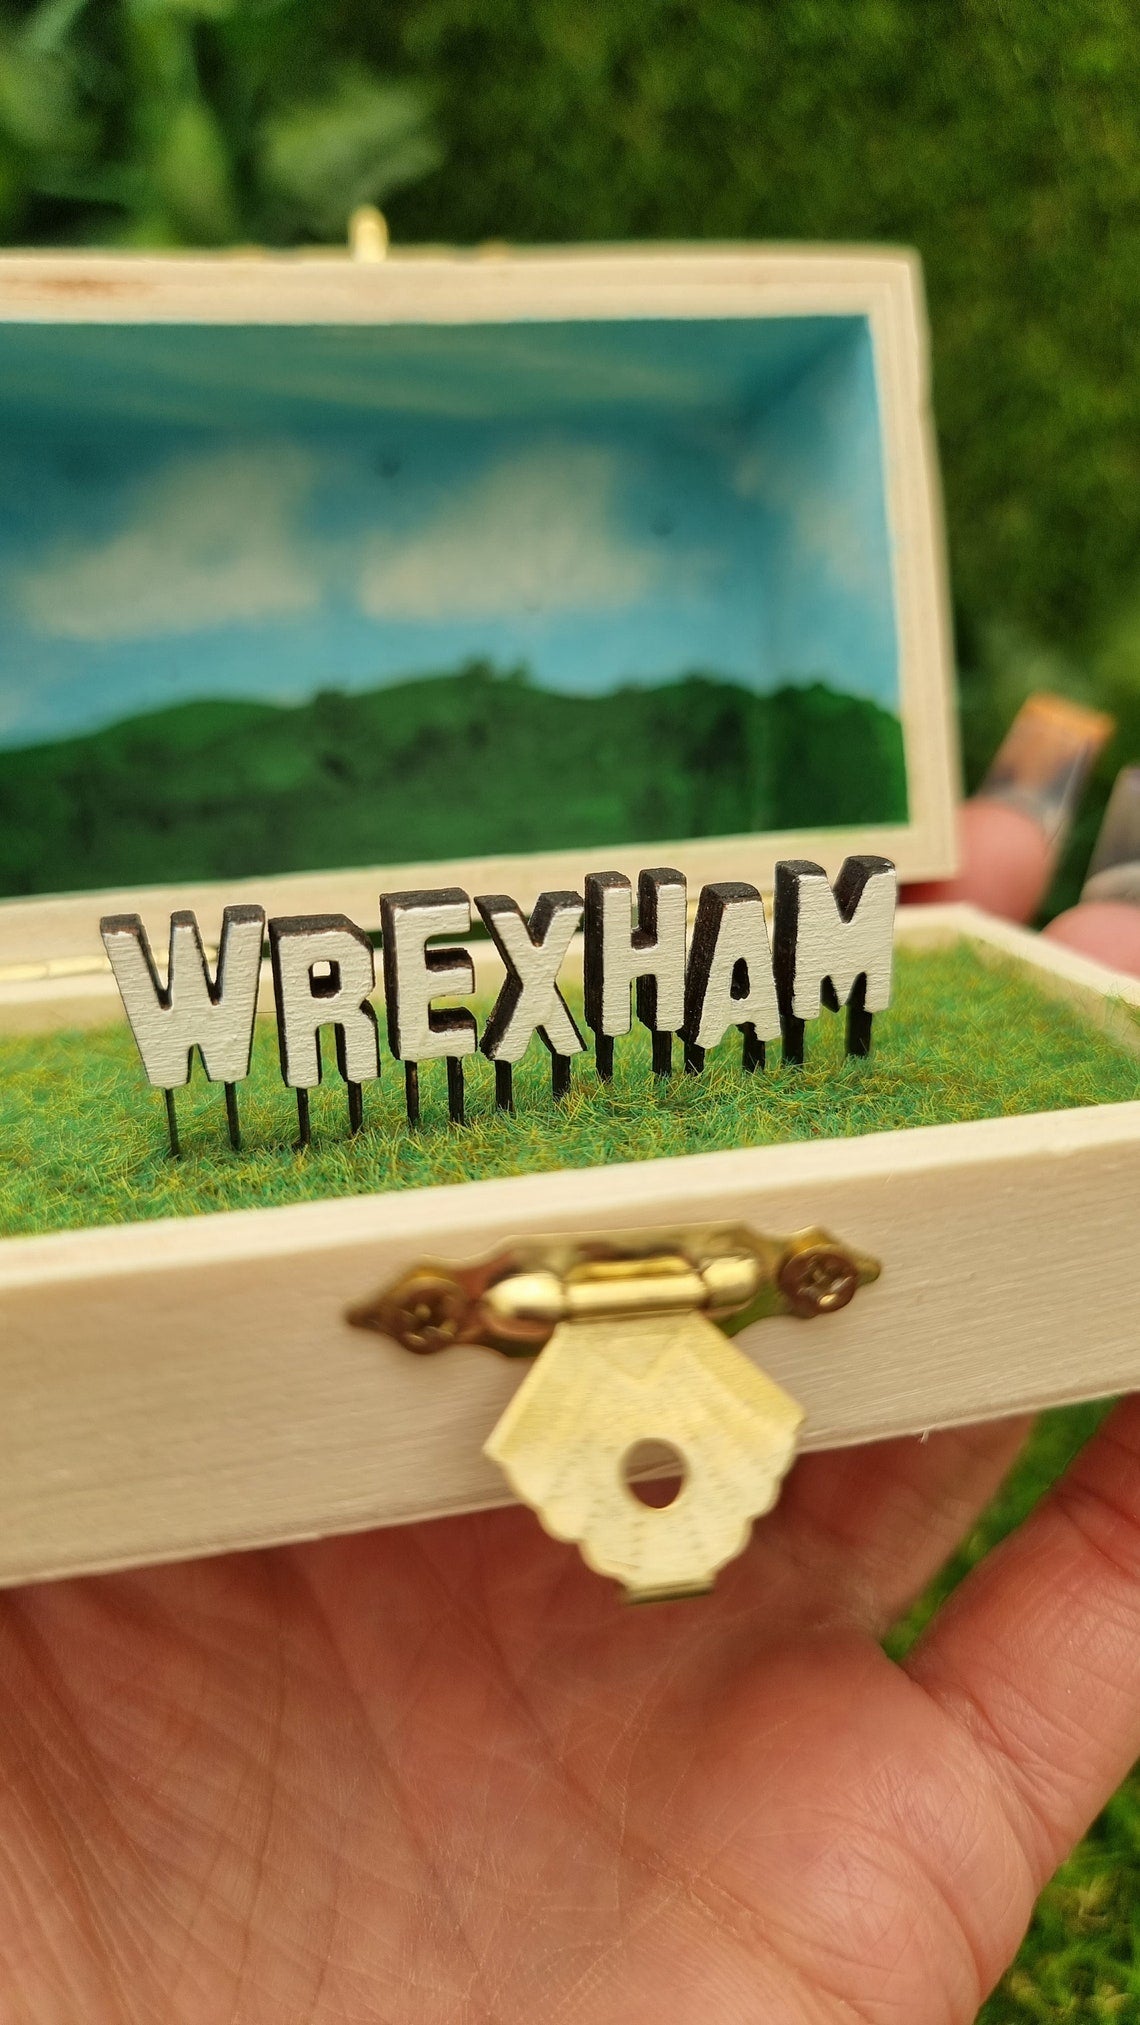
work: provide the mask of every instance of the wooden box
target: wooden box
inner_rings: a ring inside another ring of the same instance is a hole
[[[373,928],[380,890],[429,885],[510,891],[522,904],[595,868],[675,862],[691,881],[742,878],[768,888],[776,859],[882,852],[915,879],[951,871],[956,782],[945,605],[918,279],[909,256],[876,251],[724,250],[342,259],[10,257],[0,261],[0,396],[10,477],[0,696],[0,1035],[78,1034],[122,1017],[97,934],[102,914],[139,911],[160,949],[167,915],[191,906],[209,939],[226,903],[251,898],[276,913],[341,911]],[[763,1231],[823,1225],[882,1260],[882,1278],[819,1332],[772,1319],[737,1339],[806,1406],[805,1446],[840,1445],[1127,1387],[1140,1368],[1130,1284],[1140,1196],[1140,1102],[1122,1103],[243,1210],[6,1236],[0,1242],[0,1582],[159,1560],[502,1503],[507,1489],[481,1446],[519,1379],[518,1365],[469,1346],[426,1360],[350,1324],[349,1310],[421,1259],[463,1260],[527,1237],[743,1221]],[[1135,1050],[1138,987],[959,907],[904,910],[898,934],[909,948],[958,942],[1019,969]],[[481,982],[495,988],[490,945],[472,945]]]

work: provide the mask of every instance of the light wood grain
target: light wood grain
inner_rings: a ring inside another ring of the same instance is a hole
[[[646,245],[394,249],[383,263],[358,263],[345,253],[323,251],[135,254],[105,251],[10,251],[0,261],[0,321],[55,323],[199,323],[215,325],[453,323],[598,318],[858,314],[877,296],[889,296],[897,287],[900,270],[918,271],[917,257],[906,249],[878,246],[657,243]]]
[[[346,1324],[344,1310],[422,1258],[468,1259],[525,1236],[738,1219],[780,1234],[818,1223],[882,1260],[883,1277],[840,1313],[811,1323],[768,1321],[737,1339],[806,1408],[805,1446],[826,1448],[1140,1386],[1140,1325],[1132,1292],[1140,1224],[1140,1103],[274,1209],[4,1241],[0,1246],[0,1582],[184,1556],[503,1503],[506,1488],[480,1449],[522,1374],[492,1353],[466,1349],[423,1360]],[[903,910],[902,934],[926,942],[968,934],[981,948],[1003,949],[1079,1005],[1140,1005],[1140,985],[962,907]]]
[[[806,1408],[805,1446],[824,1448],[1126,1388],[1140,1381],[1140,1342],[1132,1287],[1140,1181],[1140,1104],[508,1181],[10,1242],[0,1250],[0,1367],[6,1404],[0,1440],[0,1580],[5,1582],[388,1523],[507,1501],[504,1485],[480,1449],[522,1374],[495,1354],[466,1348],[424,1360],[346,1324],[344,1310],[419,1259],[479,1256],[512,1236],[725,1219],[785,1233],[817,1222],[883,1259],[883,1277],[840,1314],[811,1323],[771,1320],[737,1339]]]

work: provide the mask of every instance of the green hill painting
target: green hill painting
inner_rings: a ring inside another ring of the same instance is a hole
[[[908,824],[900,664],[875,362],[868,319],[854,315],[365,326],[0,325],[0,895],[24,894],[560,850],[580,854],[721,835]]]
[[[535,687],[522,669],[502,673],[477,660],[458,671],[354,693],[327,690],[291,708],[243,701],[195,701],[127,719],[91,733],[0,753],[0,894],[9,895],[557,848],[596,850],[615,845],[778,829],[906,821],[907,801],[901,726],[891,711],[818,682],[760,693],[702,672],[656,687],[628,687],[588,698]]]

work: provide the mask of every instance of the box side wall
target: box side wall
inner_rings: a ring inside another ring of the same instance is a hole
[[[782,1235],[817,1222],[882,1260],[882,1277],[841,1313],[809,1324],[771,1320],[737,1340],[807,1408],[806,1446],[827,1448],[1124,1389],[1140,1381],[1140,1342],[1130,1301],[1140,1196],[1140,1104],[694,1159],[59,1237],[8,1242],[0,1251],[0,1373],[7,1405],[0,1440],[0,1582],[293,1539],[507,1502],[503,1484],[480,1449],[522,1373],[491,1353],[466,1348],[424,1360],[347,1324],[344,1311],[423,1258],[468,1258],[499,1249],[508,1237],[724,1219]]]

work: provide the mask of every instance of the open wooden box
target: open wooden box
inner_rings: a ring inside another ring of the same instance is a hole
[[[595,868],[675,862],[691,880],[770,880],[775,859],[883,852],[915,879],[952,870],[955,775],[946,622],[916,267],[904,254],[736,250],[328,260],[12,257],[0,262],[0,398],[15,514],[6,581],[0,933],[0,1033],[78,1032],[122,1017],[96,931],[104,912],[139,911],[159,949],[172,908],[194,907],[209,939],[225,903],[249,898],[278,913],[342,911],[373,928],[381,889],[454,884],[532,899]],[[518,1366],[474,1347],[427,1360],[349,1325],[347,1311],[421,1259],[464,1260],[532,1236],[738,1222],[781,1233],[821,1224],[883,1261],[882,1279],[818,1331],[776,1319],[737,1338],[807,1409],[805,1446],[849,1443],[1127,1387],[1140,1371],[1131,1283],[1140,1197],[1140,1102],[1047,1113],[3,1239],[0,1245],[0,1582],[296,1538],[505,1502],[506,1487],[481,1446],[520,1377]],[[959,940],[1016,965],[1135,1049],[1138,987],[963,909],[904,909],[898,933],[910,947]],[[368,773],[365,708],[379,732],[399,714],[400,766]],[[489,945],[474,945],[481,978],[495,988]]]

